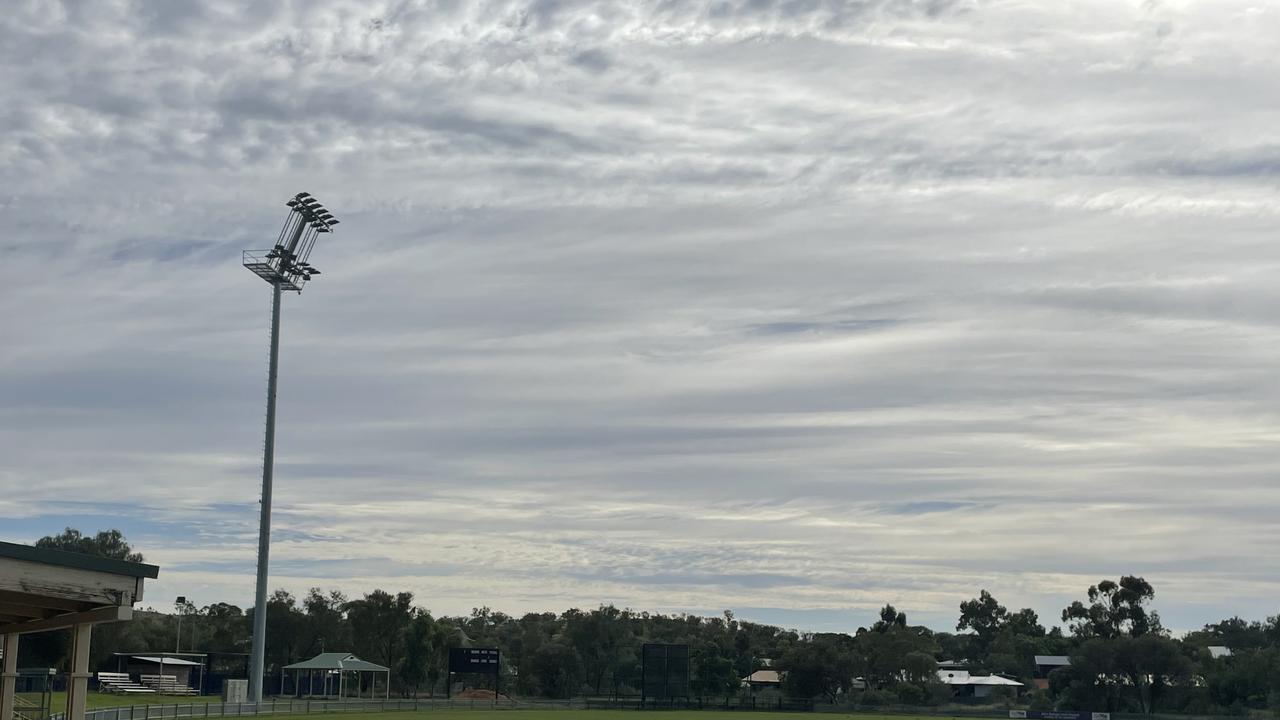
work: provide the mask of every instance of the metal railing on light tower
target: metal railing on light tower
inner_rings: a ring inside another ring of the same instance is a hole
[[[249,680],[249,701],[260,704],[263,695],[267,589],[274,448],[276,396],[279,350],[280,303],[282,291],[287,290],[300,293],[305,283],[321,272],[309,264],[308,260],[319,233],[329,233],[340,222],[307,192],[298,194],[286,203],[290,210],[274,247],[268,250],[242,252],[242,264],[272,286],[272,311],[267,406],[260,516],[255,605]]]

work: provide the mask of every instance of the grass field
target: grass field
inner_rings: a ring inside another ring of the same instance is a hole
[[[99,708],[135,705],[150,705],[195,704],[199,705],[211,702],[221,702],[221,698],[212,696],[204,697],[187,697],[156,695],[135,696],[128,696],[94,692],[90,691],[86,697],[86,708],[91,710]],[[66,692],[54,692],[51,697],[51,707],[56,712],[62,711],[66,705]]]
[[[397,719],[412,720],[552,720],[566,717],[575,720],[636,720],[641,717],[656,720],[795,720],[799,717],[852,718],[859,720],[946,720],[943,716],[920,717],[904,715],[891,716],[864,714],[764,712],[760,711],[717,711],[711,710],[675,711],[655,710],[640,712],[635,710],[533,709],[486,710],[441,709],[420,712],[406,711],[379,714],[394,714]],[[321,715],[265,716],[277,720],[303,720],[303,718],[331,720],[353,720],[368,719],[372,713],[326,713]]]

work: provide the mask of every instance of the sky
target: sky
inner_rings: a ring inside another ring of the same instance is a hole
[[[163,2],[15,0],[0,18],[0,540],[28,542],[65,528],[117,528],[162,571],[144,600],[252,603],[271,289],[241,266],[241,251],[271,246],[295,192],[311,191],[342,221],[310,258],[323,273],[283,304],[271,588],[406,589],[436,614],[487,606],[514,614],[612,603],[651,611],[721,613],[809,630],[854,631],[887,602],[937,630],[953,629],[960,602],[987,588],[1008,607],[1034,607],[1048,625],[1093,582],[1129,573],[1147,577],[1167,627],[1280,613],[1280,314],[1280,85],[1280,4],[1258,0],[626,0]]]

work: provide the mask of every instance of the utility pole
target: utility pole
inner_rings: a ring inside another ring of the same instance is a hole
[[[279,349],[280,308],[282,291],[287,290],[300,293],[305,283],[320,272],[306,262],[319,234],[329,232],[340,222],[307,192],[297,194],[285,204],[291,209],[274,247],[267,251],[243,251],[242,264],[272,286],[272,309],[267,404],[260,514],[254,618],[249,676],[249,702],[262,702],[263,692],[269,555]]]

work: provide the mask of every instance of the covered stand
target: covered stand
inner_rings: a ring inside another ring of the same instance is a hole
[[[154,566],[9,543],[0,542],[0,653],[3,657],[0,673],[0,720],[13,720],[18,671],[16,667],[20,635],[62,629],[71,630],[71,669],[67,691],[66,720],[83,720],[88,686],[91,630],[94,625],[132,619],[132,605],[142,599],[144,578],[157,578],[158,569]]]
[[[320,673],[322,694],[328,697],[331,685],[336,685],[337,694],[339,699],[347,697],[345,679],[347,673],[355,671],[357,680],[355,697],[359,697],[360,680],[364,673],[384,673],[386,677],[385,697],[389,697],[390,679],[390,670],[382,666],[362,660],[353,654],[333,652],[320,654],[308,660],[286,666],[282,670],[295,672],[295,691],[300,692],[302,687],[301,680],[304,672],[308,678],[307,695],[314,695],[315,673]],[[333,674],[337,675],[336,683],[331,678]],[[370,690],[372,696],[373,686]]]

